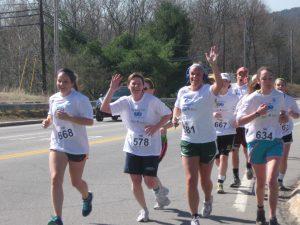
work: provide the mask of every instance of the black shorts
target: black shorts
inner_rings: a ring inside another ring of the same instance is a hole
[[[293,142],[293,137],[291,132],[290,134],[283,136],[282,139],[284,144],[288,144]]]
[[[232,134],[231,135],[217,136],[217,146],[219,153],[216,157],[217,158],[221,157],[220,156],[220,155],[224,155],[228,156],[230,151],[232,150],[234,138],[235,136],[236,135]]]
[[[238,149],[240,146],[241,145],[245,148],[247,148],[247,145],[245,137],[246,133],[245,135],[245,128],[243,127],[239,127],[236,129],[236,133],[234,139],[234,143],[233,145],[234,149]]]
[[[138,156],[130,153],[126,153],[126,159],[125,163],[124,172],[125,173],[140,175],[151,176],[156,177],[157,175],[158,166],[159,162],[159,156]]]
[[[80,154],[76,155],[76,154],[65,153],[67,156],[69,161],[78,162],[80,162],[86,159],[87,158],[87,154]]]

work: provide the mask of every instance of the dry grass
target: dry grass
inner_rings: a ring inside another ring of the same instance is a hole
[[[18,103],[33,102],[48,103],[48,96],[36,95],[28,94],[21,90],[11,90],[7,91],[3,90],[0,93],[0,103]]]

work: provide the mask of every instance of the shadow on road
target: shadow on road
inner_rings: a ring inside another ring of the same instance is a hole
[[[255,220],[249,220],[232,217],[222,216],[211,215],[208,219],[221,223],[225,223],[224,222],[231,224],[230,222],[233,222],[241,224],[254,224],[256,223]]]

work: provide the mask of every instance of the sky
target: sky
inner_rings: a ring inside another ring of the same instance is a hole
[[[300,7],[300,0],[262,0],[265,4],[266,5],[267,5],[271,12],[284,10],[285,9],[289,9],[295,7]]]

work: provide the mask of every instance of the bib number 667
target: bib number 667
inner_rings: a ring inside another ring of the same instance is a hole
[[[72,129],[66,129],[68,130],[63,130],[59,132],[58,131],[58,136],[59,140],[65,139],[70,137],[74,136]]]

